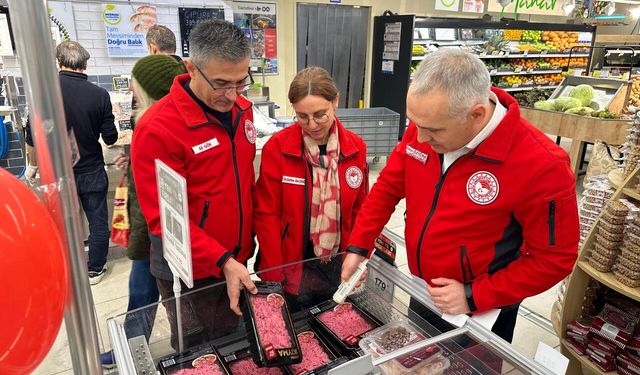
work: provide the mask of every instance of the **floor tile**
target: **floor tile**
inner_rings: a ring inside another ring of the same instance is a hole
[[[527,357],[532,359],[535,354],[538,344],[541,341],[552,347],[556,347],[559,343],[558,337],[550,333],[523,317],[518,317],[514,333],[514,338],[512,344],[515,348]]]

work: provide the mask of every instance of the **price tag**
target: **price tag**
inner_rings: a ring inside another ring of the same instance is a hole
[[[522,71],[522,68],[518,66],[519,67],[515,67],[514,69],[514,73],[518,73]]]
[[[528,55],[528,51],[526,49],[523,53],[524,56],[527,56]]]
[[[544,50],[540,52],[541,55],[545,55],[549,52],[545,50]]]
[[[493,74],[497,74],[497,69],[492,69],[490,72],[490,74],[495,75]]]
[[[375,291],[381,298],[387,302],[392,303],[393,301],[394,290],[394,286],[393,282],[381,274],[375,269],[369,266],[368,271],[366,285]]]
[[[514,84],[510,87],[515,88],[521,87],[520,86],[520,84],[516,84],[518,83]]]
[[[534,357],[534,360],[552,372],[557,375],[565,375],[569,364],[569,359],[564,356],[559,352],[555,350],[548,345],[544,343],[540,341]]]

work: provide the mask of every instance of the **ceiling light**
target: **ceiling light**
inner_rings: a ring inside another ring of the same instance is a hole
[[[615,3],[611,2],[610,2],[605,6],[604,10],[605,14],[609,16],[613,14],[615,11]]]

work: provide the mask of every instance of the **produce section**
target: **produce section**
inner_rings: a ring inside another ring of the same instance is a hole
[[[485,62],[492,78],[492,84],[512,93],[531,90],[551,90],[558,86],[570,68],[575,75],[587,70],[590,60],[589,48],[593,40],[593,28],[586,26],[555,25],[518,22],[496,24],[471,21],[455,21],[456,25],[451,25],[442,19],[427,19],[423,22],[416,21],[416,36],[429,35],[431,39],[413,39],[411,73],[415,70],[420,61],[431,52],[443,47],[464,49],[477,54]],[[446,29],[447,41],[438,39],[438,29]],[[451,41],[451,31],[455,31],[456,41]],[[519,104],[528,105],[534,104],[525,100]]]

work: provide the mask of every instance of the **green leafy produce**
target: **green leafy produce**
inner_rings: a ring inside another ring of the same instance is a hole
[[[566,110],[565,113],[570,114],[574,114],[583,116],[587,116],[591,114],[594,110],[592,108],[588,107],[577,107]]]
[[[617,117],[619,116],[614,113],[609,112],[605,110],[601,111],[595,111],[591,113],[592,118],[593,117],[597,117],[603,119],[612,119],[619,118]]]
[[[597,102],[591,101],[593,102],[589,103],[588,107],[592,108],[594,111],[598,111],[600,108],[599,104]]]
[[[581,84],[572,89],[569,95],[570,97],[579,99],[583,106],[589,106],[593,99],[595,94],[595,92],[592,86],[584,84]]]
[[[534,108],[537,109],[553,111],[555,109],[554,104],[553,102],[545,100],[540,100],[534,104]]]
[[[577,107],[583,107],[582,102],[578,99],[571,97],[567,97],[563,96],[556,99],[555,98],[554,105],[554,110],[563,112],[569,109]]]

